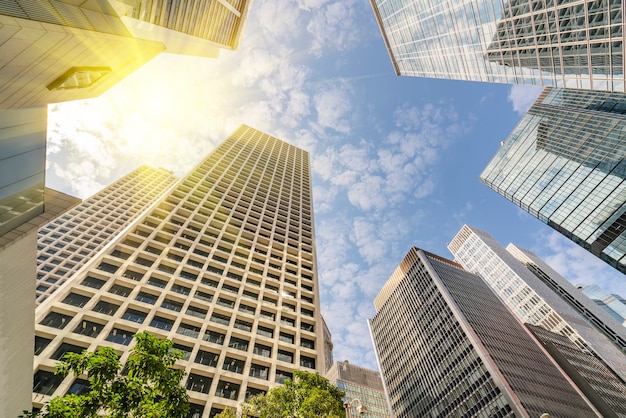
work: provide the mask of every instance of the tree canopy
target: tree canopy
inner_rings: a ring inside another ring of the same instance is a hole
[[[185,374],[184,370],[174,368],[176,360],[183,357],[182,351],[172,350],[173,343],[166,339],[159,339],[147,332],[135,334],[136,343],[123,369],[115,350],[109,347],[101,347],[96,352],[68,353],[58,365],[55,373],[66,376],[70,373],[79,376],[84,373],[88,376],[89,390],[81,395],[71,394],[54,398],[39,412],[27,412],[21,417],[54,418],[94,418],[98,417],[119,418],[183,418],[189,413],[189,397],[181,382]]]
[[[328,380],[317,374],[299,370],[294,370],[294,380],[287,379],[283,385],[273,388],[264,395],[259,395],[250,399],[248,403],[241,405],[242,417],[277,418],[345,418],[345,413],[342,400],[345,394],[342,390],[330,384]],[[231,418],[235,416],[234,411],[226,410],[215,417],[218,418]]]

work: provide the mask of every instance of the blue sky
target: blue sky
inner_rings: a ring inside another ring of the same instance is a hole
[[[540,91],[531,87],[396,77],[368,2],[357,0],[255,0],[239,51],[223,51],[217,60],[162,54],[98,99],[50,106],[49,121],[47,185],[85,198],[141,164],[165,167],[181,176],[243,122],[312,152],[315,221],[322,311],[334,336],[335,358],[375,369],[375,360],[366,322],[375,313],[372,300],[412,244],[450,258],[446,245],[465,222],[487,231],[505,246],[509,241],[536,252],[573,283],[596,283],[610,291],[626,294],[623,276],[481,184],[477,177]]]

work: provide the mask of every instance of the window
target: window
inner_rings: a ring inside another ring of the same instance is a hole
[[[144,292],[140,292],[136,298],[136,300],[146,303],[150,304],[154,304],[158,298],[156,295],[149,294]]]
[[[246,340],[239,338],[235,337],[231,337],[229,342],[228,347],[243,351],[247,351],[248,350],[249,342]]]
[[[300,328],[303,330],[311,332],[314,332],[314,326],[315,325],[304,322],[301,322]]]
[[[210,318],[211,321],[214,322],[224,325],[228,325],[230,321],[230,317],[228,316],[213,312],[211,317]]]
[[[39,393],[45,395],[52,395],[56,389],[60,384],[63,381],[64,377],[60,375],[56,375],[52,372],[42,370],[38,370],[34,375],[33,384],[33,392]]]
[[[301,338],[300,340],[300,344],[301,346],[306,348],[313,349],[315,348],[315,342],[312,340],[304,338]]]
[[[154,277],[150,277],[148,281],[148,284],[161,288],[165,288],[167,284],[167,281],[159,279]]]
[[[223,368],[223,370],[234,372],[239,374],[243,373],[243,370],[245,365],[245,361],[229,357],[226,357],[224,361]]]
[[[293,379],[292,373],[276,369],[276,373],[275,382],[278,383],[282,384],[288,379]]]
[[[207,330],[203,338],[206,341],[221,345],[224,343],[225,335],[215,331]]]
[[[293,327],[295,326],[295,319],[291,318],[281,315],[281,324]]]
[[[264,357],[271,357],[271,353],[272,349],[270,346],[266,346],[261,344],[255,344],[253,349],[253,353]]]
[[[192,373],[190,373],[187,381],[186,388],[189,390],[204,393],[208,393],[212,382],[212,378]]]
[[[128,296],[131,293],[132,289],[118,284],[114,284],[109,290],[109,294],[110,293],[124,297]]]
[[[200,333],[200,327],[194,326],[189,324],[181,323],[176,332],[179,334],[194,338],[198,337]]]
[[[233,383],[220,380],[218,384],[216,392],[216,396],[228,399],[235,400],[237,399],[240,387],[240,385]]]
[[[84,286],[93,288],[98,289],[102,288],[102,286],[106,283],[105,281],[91,276],[88,276],[80,283]]]
[[[74,293],[70,293],[64,298],[62,302],[73,306],[82,307],[90,300],[90,297]]]
[[[101,300],[94,306],[93,311],[95,312],[102,313],[108,315],[112,315],[116,312],[119,307],[119,305],[114,304]]]
[[[39,324],[59,329],[63,329],[72,318],[71,316],[58,313],[54,312],[50,312]]]
[[[197,307],[193,306],[189,306],[186,312],[186,314],[192,316],[200,318],[205,318],[206,315],[208,311],[204,309]]]
[[[174,284],[171,289],[173,291],[177,293],[185,295],[189,295],[191,289],[184,286],[178,284]]]
[[[309,368],[314,369],[315,369],[315,359],[310,357],[305,356],[301,356],[300,361],[300,366]]]
[[[191,403],[189,404],[190,408],[189,413],[185,418],[201,418],[202,415],[204,411],[204,407],[205,406]]]
[[[278,352],[277,359],[281,361],[290,362],[288,363],[293,363],[293,353],[288,352],[283,350],[278,350]]]
[[[53,339],[50,339],[38,336],[35,336],[34,353],[36,356],[40,354],[49,344],[52,340]]]
[[[279,336],[279,340],[286,343],[293,344],[294,342],[294,336],[290,334],[282,332],[280,332]]]
[[[174,320],[169,319],[158,316],[155,316],[151,322],[149,326],[157,328],[159,329],[168,330],[168,331],[172,329],[174,322]]]
[[[216,366],[219,358],[219,354],[214,353],[202,350],[199,350],[195,358],[195,362],[207,366],[212,367]]]
[[[90,389],[90,385],[88,381],[83,379],[76,379],[72,384],[69,389],[67,393],[68,394],[81,395],[87,393]]]
[[[243,304],[240,304],[238,309],[241,312],[247,313],[253,315],[256,313],[256,309],[255,307]]]
[[[55,351],[50,358],[56,360],[62,360],[66,353],[82,353],[86,348],[67,343],[62,343]]]
[[[139,272],[129,269],[128,269],[122,273],[122,277],[132,280],[136,281],[140,281],[143,277],[144,273]]]
[[[184,346],[186,345],[177,344],[173,344],[173,345],[172,349],[177,350],[178,350],[184,354],[183,360],[189,360],[192,351],[192,347]]]
[[[79,324],[73,331],[75,333],[91,337],[95,337],[101,332],[105,325],[94,322],[86,320],[82,320]]]
[[[274,330],[272,328],[264,327],[259,325],[257,329],[257,334],[263,336],[270,338],[273,338],[274,334]]]
[[[234,324],[234,328],[248,332],[251,332],[252,328],[252,323],[238,319],[236,319]]]
[[[218,305],[232,309],[234,306],[235,302],[225,298],[219,297],[217,301],[217,303]]]
[[[184,304],[170,299],[166,299],[162,302],[161,307],[178,312],[182,310],[183,305]]]
[[[253,377],[265,380],[268,380],[269,372],[269,367],[255,364],[253,363],[251,366],[249,375]]]
[[[194,295],[194,297],[200,300],[211,302],[213,298],[213,295],[211,294],[200,291],[196,291]]]
[[[106,262],[103,262],[98,265],[97,269],[113,274],[114,273],[118,270],[119,266],[114,265]]]
[[[128,308],[124,314],[123,313],[122,319],[128,320],[137,323],[143,323],[147,316],[147,313],[137,310],[130,308],[129,309]]]
[[[107,341],[124,345],[129,345],[133,338],[134,332],[123,330],[118,328],[114,328],[106,339]]]
[[[302,308],[301,309],[301,313],[306,316],[311,317],[313,317],[313,311],[308,309]]]

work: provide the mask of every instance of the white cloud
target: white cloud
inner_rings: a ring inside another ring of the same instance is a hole
[[[541,86],[513,85],[510,90],[507,99],[512,104],[513,110],[521,115],[525,114],[544,88]]]
[[[315,94],[313,100],[317,114],[317,122],[321,127],[330,128],[338,132],[345,133],[350,133],[350,123],[347,118],[352,106],[345,89],[337,88],[320,91]]]

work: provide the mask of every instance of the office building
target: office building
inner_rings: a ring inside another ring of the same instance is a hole
[[[332,350],[333,350],[332,336],[330,330],[327,325],[323,317],[322,318],[322,326],[323,328],[322,332],[323,338],[324,352],[325,364],[324,371],[327,372],[334,363]]]
[[[389,418],[390,416],[389,407],[380,375],[377,371],[350,364],[347,360],[338,362],[334,362],[327,372],[326,377],[330,383],[345,391],[344,404],[346,411],[346,418],[355,417],[376,418],[374,417]]]
[[[614,319],[619,322],[626,328],[626,299],[617,294],[610,294],[605,290],[596,285],[587,285],[579,288],[581,292],[588,297]]]
[[[620,378],[596,356],[581,351],[574,343],[564,336],[556,334],[534,325],[525,324],[538,341],[543,345],[550,355],[590,401],[604,418],[626,418],[626,386]]]
[[[617,346],[623,342],[616,339],[611,340],[585,317],[583,316],[496,241],[487,233],[476,228],[464,225],[448,246],[456,261],[469,271],[480,276],[522,322],[540,326],[550,331],[566,336],[582,350],[600,356],[622,379],[626,380],[626,357],[623,346]]]
[[[245,25],[252,0],[219,0],[208,2],[201,0],[174,1],[158,0],[111,0],[128,30],[135,36],[142,38],[163,41],[167,46],[168,52],[180,54],[206,56],[210,55],[213,49],[216,57],[220,48],[237,49],[240,43],[242,32]]]
[[[89,261],[135,219],[140,216],[166,192],[178,179],[169,171],[162,169],[154,169],[147,166],[141,166],[66,212],[41,228],[38,233],[37,280],[36,297],[37,305],[46,299],[85,264]]]
[[[369,322],[374,345],[394,416],[399,418],[435,416],[444,417],[460,416],[467,417],[538,417],[547,412],[551,417],[584,417],[599,416],[523,326],[480,277],[467,271],[459,264],[413,247],[402,261],[375,299],[376,315]]]
[[[605,335],[616,347],[626,354],[626,329],[609,313],[608,306],[599,301],[591,299],[582,291],[573,285],[532,252],[510,243],[505,249],[511,254],[552,290],[556,293],[599,331]],[[590,288],[596,289],[598,293],[602,292],[608,295],[610,299],[615,299],[611,295],[594,285]]]
[[[622,0],[564,2],[519,0],[471,0],[467,1],[445,0],[434,3],[423,0],[370,0],[396,74],[400,75],[474,81],[525,84],[624,92],[623,27],[623,4]]]
[[[546,89],[539,97],[506,140],[480,176],[482,182],[526,211],[622,272],[626,272],[626,200],[623,195],[626,188],[626,144],[624,140],[626,133],[626,96],[622,94],[564,89]]]
[[[325,361],[317,282],[312,205],[309,153],[261,132],[243,125],[187,175],[151,209],[134,221],[56,292],[37,307],[36,314],[34,388],[33,400],[36,407],[54,396],[80,390],[85,381],[71,377],[63,379],[52,374],[57,360],[69,351],[93,350],[102,344],[114,347],[126,361],[134,333],[144,330],[171,339],[186,358],[178,362],[187,372],[185,383],[191,398],[192,413],[205,418],[226,407],[235,407],[250,396],[261,393],[291,377],[295,367],[323,373]]]

